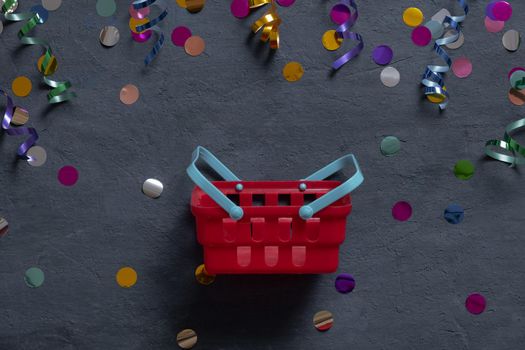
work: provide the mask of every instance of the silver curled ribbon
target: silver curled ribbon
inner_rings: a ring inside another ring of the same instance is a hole
[[[136,26],[135,30],[139,33],[141,33],[149,29],[156,33],[157,33],[158,39],[151,50],[145,58],[144,62],[146,66],[150,64],[158,54],[163,46],[165,39],[164,35],[162,31],[157,25],[159,23],[167,16],[167,8],[163,0],[135,0],[132,4],[134,9],[138,10],[149,7],[155,5],[161,9],[161,13],[155,18],[142,25]]]
[[[350,16],[348,20],[339,26],[336,30],[336,36],[341,39],[350,39],[358,42],[358,44],[346,53],[333,62],[332,67],[334,70],[338,70],[340,68],[345,64],[360,54],[364,47],[363,37],[359,33],[351,32],[350,29],[354,25],[358,18],[358,11],[357,6],[354,0],[342,0],[339,4],[346,6],[350,11]]]
[[[18,156],[23,158],[28,159],[27,155],[27,151],[35,144],[39,137],[37,133],[36,129],[28,127],[16,127],[11,126],[11,121],[13,117],[14,109],[14,105],[12,100],[8,94],[4,90],[0,89],[0,93],[6,97],[6,105],[4,115],[2,119],[2,129],[4,129],[8,135],[13,136],[27,135],[29,136],[19,147],[17,151]]]
[[[15,22],[27,20],[23,27],[19,30],[18,35],[19,40],[24,44],[29,45],[41,45],[44,49],[44,58],[41,63],[39,68],[42,75],[44,83],[53,89],[47,94],[48,103],[58,103],[66,101],[76,96],[76,94],[67,90],[71,87],[70,81],[58,81],[50,79],[46,76],[46,72],[56,69],[56,58],[53,56],[51,47],[47,41],[34,37],[27,36],[37,25],[45,23],[48,17],[48,11],[40,5],[33,6],[29,12],[25,13],[12,13],[18,4],[18,0],[6,0],[0,10],[6,20]]]
[[[490,140],[485,143],[485,154],[492,158],[509,164],[513,166],[521,164],[525,164],[525,147],[520,144],[510,135],[525,126],[525,118],[523,118],[507,125],[503,138],[503,140]],[[494,148],[497,147],[506,150],[513,155],[508,155],[498,152]]]
[[[464,15],[458,16],[446,16],[443,21],[443,25],[446,30],[455,30],[454,34],[448,37],[444,37],[436,40],[434,44],[434,50],[437,55],[445,61],[446,66],[432,65],[428,65],[422,77],[421,84],[425,86],[424,94],[428,97],[431,102],[438,103],[441,110],[445,109],[448,103],[449,95],[445,87],[443,74],[450,70],[452,62],[450,57],[442,46],[445,45],[456,42],[460,36],[461,28],[460,23],[464,21],[469,10],[468,5],[466,0],[457,0],[464,12]]]

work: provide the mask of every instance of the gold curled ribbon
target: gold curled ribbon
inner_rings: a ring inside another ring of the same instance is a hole
[[[71,86],[70,81],[56,81],[46,77],[53,73],[56,69],[57,63],[56,59],[48,42],[38,38],[28,36],[28,33],[34,29],[38,25],[45,23],[48,17],[48,11],[40,5],[33,6],[29,12],[25,13],[12,13],[18,4],[18,0],[6,0],[0,10],[7,20],[15,22],[27,20],[23,27],[19,30],[18,35],[19,40],[24,44],[29,45],[41,45],[44,49],[44,57],[39,65],[39,70],[43,76],[43,82],[53,89],[47,94],[48,103],[58,103],[66,101],[77,96],[74,92],[67,91]]]
[[[251,29],[254,34],[259,32],[262,28],[261,41],[265,42],[270,41],[270,49],[279,49],[279,25],[281,24],[281,20],[277,13],[275,4],[273,0],[249,0],[249,8],[254,9],[263,6],[267,4],[271,4],[271,8],[261,17],[252,24]]]
[[[510,136],[511,134],[524,127],[525,127],[525,118],[523,118],[507,125],[504,135],[503,140],[490,140],[485,143],[485,154],[492,158],[509,164],[513,166],[521,164],[525,164],[525,146],[520,145],[514,138]],[[508,151],[512,153],[512,155],[507,155],[494,150],[494,146]]]

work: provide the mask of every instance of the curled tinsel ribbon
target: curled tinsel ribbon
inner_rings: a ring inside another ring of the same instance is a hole
[[[349,31],[353,25],[354,25],[358,18],[358,11],[357,6],[354,0],[343,0],[339,3],[349,8],[351,14],[348,20],[339,26],[336,30],[336,36],[341,39],[349,39],[354,40],[358,42],[357,46],[354,47],[349,51],[333,62],[332,67],[334,70],[338,70],[340,68],[345,64],[360,54],[364,47],[364,43],[361,35],[357,33]]]
[[[279,49],[279,25],[281,24],[281,20],[277,13],[275,4],[274,0],[249,0],[249,8],[252,9],[262,6],[266,4],[271,4],[270,9],[261,17],[252,24],[251,29],[253,33],[258,33],[262,28],[261,41],[265,42],[269,41],[271,49]]]
[[[461,29],[460,23],[465,20],[467,14],[469,9],[466,0],[457,0],[464,12],[464,15],[459,16],[445,17],[443,24],[446,29],[452,29],[456,33],[448,37],[444,37],[436,40],[434,44],[434,50],[438,56],[444,60],[447,66],[432,65],[428,65],[422,77],[421,83],[425,86],[424,93],[431,102],[439,104],[440,109],[445,109],[448,103],[449,95],[445,87],[443,74],[449,70],[452,63],[452,60],[442,46],[445,45],[456,42],[459,38]]]
[[[18,32],[18,37],[23,44],[30,45],[41,45],[44,49],[44,57],[40,64],[40,71],[43,76],[43,80],[45,84],[52,88],[47,97],[49,103],[57,103],[66,101],[76,96],[76,94],[67,90],[71,87],[70,81],[56,81],[49,78],[46,73],[53,72],[56,68],[57,63],[56,58],[52,55],[52,50],[48,42],[38,38],[28,36],[28,33],[34,29],[38,25],[45,23],[48,17],[48,11],[40,5],[35,6],[31,8],[30,12],[24,13],[12,13],[18,4],[18,0],[6,0],[0,10],[1,13],[4,14],[5,19],[14,22],[28,20]]]
[[[507,125],[503,138],[503,140],[490,140],[486,142],[485,149],[485,153],[492,158],[503,162],[508,163],[512,166],[521,164],[525,164],[525,147],[519,144],[515,139],[511,137],[511,133],[515,132],[525,126],[525,118],[523,118]],[[494,150],[494,146],[495,146],[508,151],[513,155],[507,155]]]
[[[0,93],[6,97],[6,105],[4,115],[2,119],[2,127],[8,135],[14,136],[21,135],[26,135],[30,136],[18,147],[17,154],[21,157],[28,158],[26,154],[30,147],[31,147],[35,144],[39,137],[35,129],[27,127],[16,127],[11,126],[11,121],[13,117],[14,109],[14,105],[12,100],[9,96],[4,90],[0,89]]]
[[[167,10],[163,0],[135,0],[132,4],[134,9],[138,11],[138,10],[149,7],[153,5],[158,6],[161,10],[160,15],[144,24],[137,26],[135,30],[139,33],[141,33],[149,29],[157,33],[158,39],[149,53],[144,60],[145,66],[149,65],[157,55],[160,51],[163,45],[165,40],[164,35],[162,31],[157,25],[159,23],[167,16]]]

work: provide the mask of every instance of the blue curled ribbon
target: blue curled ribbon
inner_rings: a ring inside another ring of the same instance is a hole
[[[460,23],[464,21],[469,10],[466,0],[457,0],[464,12],[464,15],[460,16],[446,16],[443,22],[443,24],[446,30],[451,29],[456,30],[455,34],[449,37],[437,39],[434,44],[434,51],[444,60],[447,65],[445,66],[433,65],[428,65],[422,77],[421,84],[425,86],[424,94],[427,96],[437,96],[434,101],[430,101],[434,103],[438,103],[441,110],[445,109],[448,103],[449,95],[445,87],[443,74],[450,70],[452,60],[445,50],[445,49],[440,46],[456,42],[459,39],[461,30]]]
[[[142,25],[136,26],[135,30],[140,33],[150,29],[158,34],[158,39],[149,53],[144,60],[146,66],[150,64],[157,55],[164,44],[165,38],[163,33],[157,25],[159,23],[167,16],[167,8],[163,0],[159,0],[157,4],[157,0],[135,0],[132,4],[134,9],[139,10],[150,6],[155,5],[161,8],[161,12],[159,16]]]
[[[14,136],[25,135],[30,135],[19,147],[17,151],[18,156],[23,157],[21,158],[29,159],[26,154],[30,147],[31,147],[35,144],[39,137],[37,133],[36,129],[27,127],[19,127],[15,128],[10,125],[11,121],[13,117],[14,107],[13,101],[6,92],[0,89],[0,94],[3,94],[7,99],[6,106],[4,114],[2,121],[2,127],[8,135]]]
[[[354,47],[349,51],[333,62],[332,67],[334,70],[338,70],[340,68],[345,64],[360,54],[364,47],[364,43],[362,38],[360,34],[350,31],[351,28],[358,19],[358,11],[357,6],[354,0],[343,0],[339,3],[348,7],[351,14],[348,20],[339,26],[336,30],[336,36],[341,39],[349,39],[354,40],[359,42],[357,46]]]

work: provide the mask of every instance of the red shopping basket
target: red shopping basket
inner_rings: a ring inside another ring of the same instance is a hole
[[[204,263],[208,272],[214,274],[286,274],[329,273],[337,270],[339,247],[345,237],[346,219],[351,211],[351,199],[349,193],[363,182],[363,177],[356,159],[352,154],[340,158],[301,181],[241,181],[212,154],[200,145],[194,152],[192,162],[187,170],[188,174],[196,184],[191,197],[191,209],[196,219],[197,239],[204,248]],[[209,182],[196,167],[196,162],[200,157],[227,181]],[[356,169],[356,173],[345,182],[322,180],[352,163]]]

